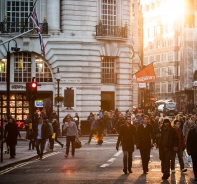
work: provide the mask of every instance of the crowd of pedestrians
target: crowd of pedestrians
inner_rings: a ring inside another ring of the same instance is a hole
[[[159,158],[161,161],[161,171],[163,174],[162,179],[168,179],[173,172],[175,172],[175,158],[178,157],[181,172],[187,172],[183,158],[184,150],[186,150],[188,154],[192,158],[194,175],[194,180],[197,180],[197,118],[194,114],[182,115],[184,114],[179,114],[173,117],[162,117],[153,111],[148,114],[138,113],[132,113],[128,110],[123,114],[116,109],[115,111],[108,111],[110,112],[100,110],[98,113],[90,113],[87,119],[89,121],[90,133],[86,145],[90,144],[93,137],[97,140],[97,145],[102,145],[104,135],[114,133],[118,134],[116,146],[116,150],[119,150],[120,145],[122,146],[123,154],[123,171],[125,174],[132,173],[132,155],[135,149],[139,149],[141,157],[143,174],[148,174],[151,148],[155,147],[158,148],[159,154]],[[36,111],[33,123],[29,116],[26,121],[27,133],[26,138],[29,139],[29,150],[36,148],[38,156],[38,159],[42,159],[47,140],[49,140],[49,145],[50,151],[53,151],[55,141],[63,148],[64,144],[57,139],[58,135],[59,125],[56,112],[54,110],[49,118],[45,112]],[[70,113],[66,115],[63,121],[63,131],[66,136],[66,147],[65,158],[69,157],[70,144],[71,146],[71,153],[73,158],[75,155],[75,146],[76,138],[80,137],[79,118],[77,112],[73,118]],[[15,147],[17,143],[17,136],[20,136],[15,120],[13,118],[9,118],[4,128],[4,140],[8,148],[9,148],[10,158],[15,158],[16,154]]]

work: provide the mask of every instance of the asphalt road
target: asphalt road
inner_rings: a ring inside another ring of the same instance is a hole
[[[119,151],[115,151],[115,147],[117,136],[110,136],[108,137],[104,137],[104,142],[102,146],[96,145],[96,141],[93,139],[90,145],[84,145],[87,141],[88,137],[81,137],[80,140],[82,141],[83,147],[79,149],[76,149],[76,153],[74,159],[69,155],[68,159],[64,158],[65,148],[62,149],[59,145],[55,144],[56,150],[52,152],[45,155],[42,161],[35,159],[22,163],[13,166],[0,171],[0,183],[11,184],[11,183],[18,184],[49,184],[61,184],[65,183],[74,184],[93,184],[97,183],[101,184],[104,183],[108,184],[137,183],[152,183],[156,184],[161,183],[195,183],[190,181],[191,178],[193,178],[193,174],[191,164],[186,161],[185,159],[185,163],[188,170],[187,173],[183,174],[180,171],[179,167],[178,160],[176,160],[176,173],[171,175],[171,177],[166,181],[161,180],[162,174],[160,170],[160,162],[158,156],[158,149],[152,149],[151,154],[151,160],[149,164],[149,171],[150,171],[147,175],[143,174],[140,157],[139,150],[135,150],[133,154],[133,173],[125,175],[122,170],[122,157],[121,146]],[[65,139],[61,138],[60,140],[65,143]]]

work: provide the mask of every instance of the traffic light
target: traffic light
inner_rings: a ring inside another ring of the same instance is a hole
[[[37,91],[37,86],[38,86],[37,82],[31,82],[30,85],[31,94],[31,98],[36,97]]]
[[[27,100],[31,100],[31,99],[36,97],[37,91],[37,86],[38,86],[37,82],[32,82],[30,83],[26,83],[26,94]]]

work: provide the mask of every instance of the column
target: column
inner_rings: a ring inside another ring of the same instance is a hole
[[[48,29],[49,33],[58,34],[60,31],[60,0],[47,0],[47,15]]]

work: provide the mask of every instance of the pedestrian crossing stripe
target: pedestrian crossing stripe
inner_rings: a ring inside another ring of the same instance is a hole
[[[33,161],[29,161],[22,163],[16,165],[5,169],[1,171],[0,170],[0,175],[6,174],[7,173],[15,169],[20,168],[27,165],[33,163],[41,161],[39,160],[31,160]],[[44,159],[46,158],[57,154],[61,152],[51,152],[53,153],[49,153],[43,156],[43,160]]]

